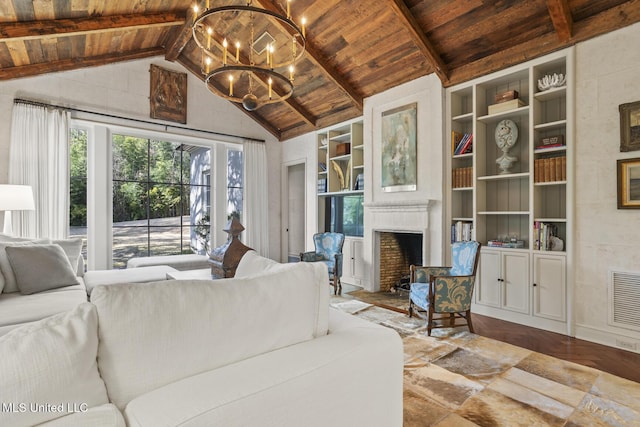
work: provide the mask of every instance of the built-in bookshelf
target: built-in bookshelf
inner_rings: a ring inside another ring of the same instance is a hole
[[[482,243],[480,271],[475,293],[476,312],[558,332],[565,333],[568,295],[566,288],[572,273],[565,268],[572,258],[573,183],[572,179],[574,111],[573,47],[446,89],[447,127],[445,148],[449,155],[449,170],[447,214],[451,242],[472,239]],[[554,74],[567,79],[554,87],[539,87],[538,80]]]

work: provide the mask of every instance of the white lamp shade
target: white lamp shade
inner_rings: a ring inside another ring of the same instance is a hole
[[[0,211],[29,210],[35,210],[33,194],[31,186],[25,185],[6,185],[2,184],[0,187]]]

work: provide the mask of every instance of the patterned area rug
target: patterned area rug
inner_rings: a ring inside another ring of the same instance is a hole
[[[427,337],[423,319],[410,318],[405,314],[376,306],[355,304],[350,297],[332,296],[331,305],[373,322],[395,329],[403,337],[405,357],[404,380],[404,426],[456,426],[640,426],[640,384],[594,369],[473,334],[461,328],[453,329],[444,328],[434,330],[431,337]],[[359,308],[352,312],[344,308]]]

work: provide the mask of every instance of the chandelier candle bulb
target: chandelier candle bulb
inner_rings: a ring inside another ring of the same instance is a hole
[[[208,74],[209,74],[210,70],[211,60],[211,58],[207,57],[205,60],[205,73]]]
[[[235,58],[236,62],[239,62],[239,58],[240,42],[236,42],[235,46],[236,48],[236,53]]]
[[[207,49],[209,50],[211,46],[211,36],[213,31],[211,27],[208,27],[207,30]]]
[[[233,96],[233,82],[234,80],[233,75],[229,75],[229,96]]]
[[[290,11],[290,4],[291,0],[287,0],[287,19],[290,19],[291,18]]]
[[[228,43],[226,37],[223,41],[223,65],[227,65],[227,51]]]
[[[292,65],[290,65],[289,70],[289,79],[292,83],[294,80],[294,66]]]
[[[306,22],[306,18],[304,17],[303,16],[301,20],[302,30],[302,36],[305,37],[306,37],[306,28],[305,30]]]
[[[270,57],[270,64],[269,64],[272,69],[273,67],[273,63],[274,53],[275,49],[273,45],[269,45]]]

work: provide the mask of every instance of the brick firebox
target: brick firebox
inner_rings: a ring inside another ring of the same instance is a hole
[[[403,277],[409,274],[409,268],[411,264],[421,265],[423,257],[422,250],[423,245],[422,241],[423,237],[421,233],[390,232],[380,231],[378,236],[380,268],[379,274],[380,282],[380,292],[387,292],[394,288]]]

